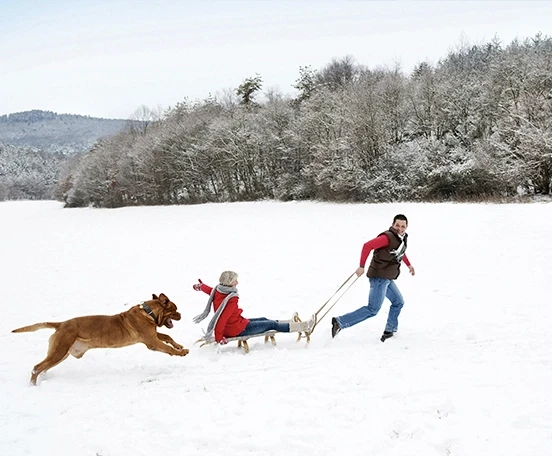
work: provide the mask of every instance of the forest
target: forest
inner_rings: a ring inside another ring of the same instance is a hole
[[[99,140],[86,152],[62,163],[51,194],[69,207],[187,204],[268,199],[352,202],[421,201],[475,201],[512,199],[527,195],[551,195],[552,174],[552,39],[541,34],[505,45],[497,40],[481,45],[461,46],[433,65],[423,61],[407,76],[400,67],[368,69],[349,56],[334,59],[322,68],[300,67],[294,96],[263,90],[262,74],[249,77],[234,91],[200,101],[185,100],[160,115],[146,112],[135,126]]]

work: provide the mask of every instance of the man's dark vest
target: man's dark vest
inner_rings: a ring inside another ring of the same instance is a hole
[[[389,230],[379,235],[385,234],[389,240],[389,246],[384,248],[374,250],[369,268],[368,269],[367,276],[371,278],[377,277],[394,280],[400,275],[400,265],[406,250],[407,244],[407,239],[408,235],[405,232],[403,239],[401,240],[395,229],[391,227]]]

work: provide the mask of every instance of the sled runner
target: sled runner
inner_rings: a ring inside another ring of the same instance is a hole
[[[236,341],[238,342],[238,348],[243,348],[245,353],[249,353],[249,346],[247,341],[251,338],[262,337],[264,336],[264,342],[267,343],[270,339],[272,345],[276,345],[276,341],[274,335],[278,332],[273,330],[258,334],[246,336],[239,336],[227,338],[228,343]],[[202,338],[195,342],[197,343],[201,343],[200,347],[207,345],[217,344],[214,339],[208,340]]]

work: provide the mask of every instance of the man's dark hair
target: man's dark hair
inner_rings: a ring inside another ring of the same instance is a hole
[[[393,221],[393,225],[397,220],[402,220],[406,222],[407,226],[408,224],[408,220],[406,216],[402,214],[398,214],[394,217]]]

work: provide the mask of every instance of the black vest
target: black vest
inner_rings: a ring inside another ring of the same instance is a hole
[[[400,238],[395,229],[391,227],[388,231],[380,234],[385,234],[389,240],[389,246],[379,249],[374,249],[371,262],[366,275],[371,278],[377,277],[394,280],[400,275],[400,266],[407,247],[407,233],[405,233],[403,239]]]

